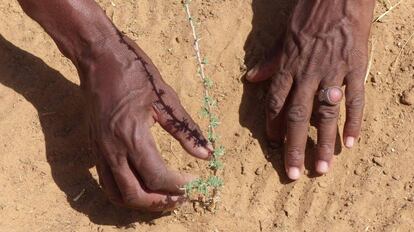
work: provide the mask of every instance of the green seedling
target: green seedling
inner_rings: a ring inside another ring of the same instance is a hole
[[[212,175],[206,179],[200,178],[193,181],[185,185],[183,189],[185,190],[187,196],[191,199],[196,199],[195,201],[202,203],[206,208],[210,208],[215,205],[219,199],[218,195],[220,188],[224,185],[223,181],[218,174],[218,170],[224,167],[220,159],[225,153],[225,149],[222,145],[218,145],[218,136],[214,130],[219,126],[220,122],[218,118],[213,112],[215,107],[217,107],[217,101],[209,94],[209,90],[214,89],[214,82],[205,75],[205,66],[209,63],[207,58],[202,58],[200,47],[200,39],[197,32],[194,19],[191,14],[190,5],[191,0],[183,0],[183,3],[188,20],[191,28],[194,41],[194,49],[196,56],[198,67],[198,73],[201,79],[204,88],[202,104],[202,107],[200,111],[201,116],[208,119],[209,123],[207,131],[209,142],[213,145],[214,150],[212,159],[209,164],[209,167],[212,171]]]

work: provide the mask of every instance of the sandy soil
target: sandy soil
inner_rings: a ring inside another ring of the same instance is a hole
[[[218,83],[214,95],[218,98],[222,124],[218,130],[228,151],[224,160],[226,165],[223,175],[225,182],[220,207],[215,213],[194,211],[188,206],[170,215],[149,215],[114,207],[105,198],[96,181],[97,177],[87,138],[87,128],[83,118],[83,101],[76,72],[71,63],[61,55],[53,42],[38,25],[25,16],[15,0],[1,0],[0,5],[0,195],[0,231],[237,231],[414,231],[414,147],[413,105],[414,85],[414,39],[408,41],[414,30],[414,0],[405,0],[379,23],[373,25],[372,40],[374,47],[372,65],[367,85],[367,104],[362,137],[358,146],[352,151],[345,149],[336,157],[335,168],[328,175],[318,178],[313,177],[312,172],[297,182],[288,183],[281,164],[280,151],[269,151],[264,140],[264,106],[265,84],[256,86],[242,83],[242,77],[245,70],[261,58],[268,47],[276,40],[290,10],[290,0],[194,0],[192,4],[194,13],[200,21],[203,51],[209,59],[208,74]],[[158,66],[166,81],[177,91],[184,105],[203,127],[207,126],[199,114],[202,85],[197,77],[190,32],[180,0],[143,0],[139,1],[101,0],[99,2],[121,30],[138,42]],[[201,174],[207,173],[206,164],[189,157],[174,140],[159,128],[154,128],[159,147],[168,163],[175,168]],[[379,15],[387,9],[378,2],[375,15]],[[309,145],[314,144],[315,130],[310,129]],[[84,190],[84,194],[75,201],[75,197]],[[400,53],[398,61],[391,66]]]

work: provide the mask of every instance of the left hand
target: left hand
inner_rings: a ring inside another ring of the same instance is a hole
[[[285,167],[288,177],[293,180],[299,179],[303,170],[309,122],[313,112],[316,119],[318,132],[316,155],[316,171],[321,174],[327,173],[332,164],[337,131],[337,124],[339,113],[339,104],[343,96],[341,85],[346,84],[346,120],[343,134],[345,147],[351,148],[359,137],[364,107],[364,78],[367,66],[368,41],[375,0],[299,0],[293,14],[289,25],[285,42],[277,54],[273,54],[273,58],[253,68],[247,75],[247,80],[254,82],[265,80],[272,76],[272,80],[268,96],[266,115],[267,115],[267,134],[270,141],[280,143],[286,139]]]

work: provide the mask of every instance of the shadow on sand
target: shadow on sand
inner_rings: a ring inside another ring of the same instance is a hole
[[[90,169],[95,167],[95,162],[89,146],[89,133],[84,113],[85,104],[80,87],[69,81],[57,71],[51,68],[39,58],[15,46],[0,35],[0,83],[12,89],[20,94],[36,108],[45,139],[46,152],[47,160],[51,168],[53,178],[58,187],[66,194],[67,200],[72,208],[88,216],[94,224],[124,226],[134,222],[148,222],[161,215],[155,214],[144,214],[131,210],[119,208],[111,204],[106,198],[98,183],[92,176]],[[85,188],[86,192],[77,202],[72,200]]]

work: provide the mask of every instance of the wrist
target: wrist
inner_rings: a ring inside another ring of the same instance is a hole
[[[334,32],[342,29],[342,33],[354,33],[354,36],[360,37],[365,40],[368,39],[369,32],[373,15],[373,11],[375,4],[375,0],[299,0],[293,12],[290,29],[295,34],[299,34],[303,36],[309,36],[313,37],[318,36],[328,36],[336,33]]]
[[[86,61],[94,58],[100,52],[104,49],[108,49],[112,46],[108,44],[113,44],[119,36],[116,27],[106,17],[98,18],[93,21],[87,23],[83,22],[77,24],[73,31],[66,33],[55,33],[57,34],[50,33],[56,42],[59,48],[65,56],[69,58],[77,67]]]
[[[45,0],[41,1],[35,0],[18,0],[24,11],[32,18],[40,24],[56,43],[60,51],[74,63],[78,68],[78,63],[85,59],[93,53],[93,49],[100,44],[104,43],[117,35],[117,30],[113,24],[95,1],[91,0]]]

